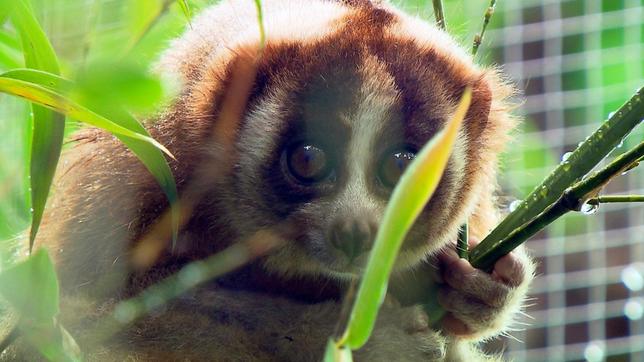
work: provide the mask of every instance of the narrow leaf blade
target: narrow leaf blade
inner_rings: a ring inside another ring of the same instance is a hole
[[[62,147],[65,123],[62,115],[37,105],[32,105],[33,122],[32,131],[30,172],[32,220],[29,243],[31,250],[40,224],[51,185]],[[58,60],[52,46],[33,13],[29,4],[23,0],[14,1],[14,7],[11,12],[12,21],[21,39],[26,67],[47,71],[56,74],[60,72]]]
[[[171,153],[162,145],[150,137],[128,129],[113,122],[78,104],[62,95],[51,90],[36,84],[6,77],[0,75],[0,92],[4,92],[16,96],[21,97],[55,111],[93,126],[101,128],[112,133],[129,137],[146,142],[151,144],[171,157],[173,157]]]
[[[187,1],[188,0],[177,0],[178,3],[183,13],[188,21],[190,21],[191,17],[191,13],[189,5]]]
[[[401,178],[395,188],[379,229],[356,298],[347,327],[339,343],[352,349],[357,349],[364,345],[372,332],[378,310],[385,297],[388,279],[401,245],[407,233],[437,187],[448,160],[460,126],[468,110],[471,100],[471,88],[466,88],[453,117],[442,130],[423,147]]]
[[[0,273],[0,293],[15,309],[24,318],[28,318],[35,323],[50,322],[58,312],[59,294],[58,283],[52,262],[46,250],[40,249],[24,261],[13,266]]]
[[[352,362],[352,353],[350,348],[342,347],[338,346],[331,338],[327,344],[324,357],[322,362]]]

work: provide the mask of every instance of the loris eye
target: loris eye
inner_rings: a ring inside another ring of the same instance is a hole
[[[288,171],[299,181],[303,183],[312,183],[320,181],[326,178],[329,174],[331,169],[327,155],[324,149],[312,144],[301,143],[287,149],[286,160]]]
[[[378,176],[381,182],[385,187],[392,188],[395,186],[402,174],[415,157],[415,152],[408,150],[397,150],[384,156],[380,167]]]

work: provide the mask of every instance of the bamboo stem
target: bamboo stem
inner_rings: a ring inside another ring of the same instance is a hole
[[[436,23],[439,28],[443,30],[446,30],[446,25],[447,27],[446,20],[444,14],[442,0],[432,0],[432,1],[434,12]]]
[[[485,33],[487,27],[494,12],[496,4],[496,0],[491,0],[484,14],[484,19],[480,33],[475,35],[473,43],[472,52],[473,58],[476,54],[480,46]]]
[[[528,195],[516,209],[512,212],[478,245],[470,251],[470,260],[476,260],[479,265],[487,265],[496,261],[495,257],[502,255],[493,250],[516,229],[533,219],[556,201],[568,187],[578,181],[584,176],[620,143],[622,139],[640,123],[644,114],[644,88],[640,88],[637,93],[605,122],[589,137],[539,185]]]
[[[468,249],[469,230],[468,223],[466,222],[460,227],[457,242],[457,253],[460,258],[464,259],[468,259]]]
[[[597,194],[612,178],[619,175],[644,155],[644,141],[635,148],[619,156],[604,168],[569,188],[551,205],[544,211],[523,225],[510,232],[508,236],[486,248],[478,249],[478,253],[474,254],[474,249],[470,255],[470,263],[475,267],[483,270],[490,271],[498,259],[508,253],[549,224],[569,211],[581,211],[590,198]]]

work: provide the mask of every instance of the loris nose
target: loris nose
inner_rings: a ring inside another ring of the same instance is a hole
[[[372,222],[366,218],[352,218],[341,218],[336,220],[331,227],[330,237],[329,238],[332,245],[337,249],[341,251],[351,260],[370,250],[375,236],[376,230],[375,222]]]

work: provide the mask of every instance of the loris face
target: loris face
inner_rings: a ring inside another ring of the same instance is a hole
[[[346,277],[359,271],[364,264],[391,193],[400,176],[415,155],[443,126],[450,117],[465,87],[474,87],[474,100],[439,187],[405,240],[397,265],[398,269],[412,266],[454,238],[458,227],[474,209],[477,197],[475,183],[485,167],[493,168],[493,161],[481,159],[478,153],[488,152],[486,142],[492,87],[485,72],[475,67],[462,50],[444,33],[413,18],[370,6],[345,12],[324,14],[308,30],[309,38],[293,40],[279,36],[272,40],[270,14],[267,26],[268,38],[246,112],[241,122],[235,149],[236,159],[232,174],[223,187],[231,192],[221,202],[230,225],[242,236],[286,220],[295,225],[295,235],[283,235],[288,243],[266,258],[268,268],[290,274],[323,274]]]

